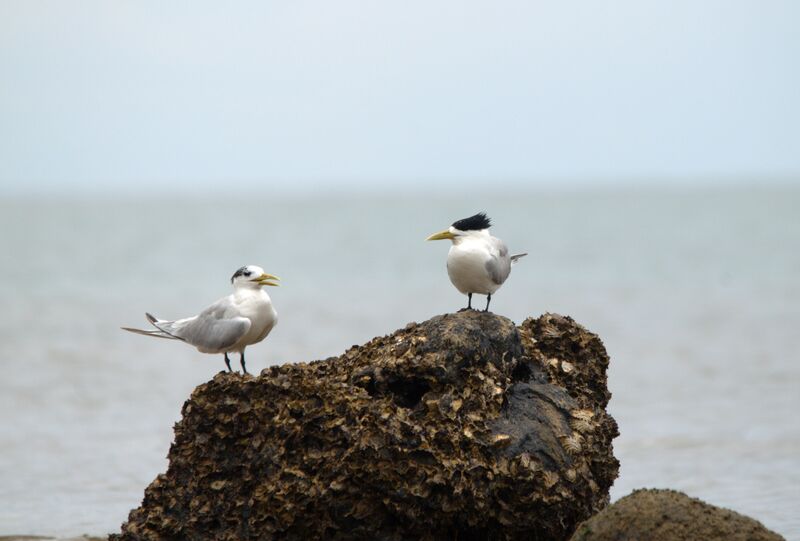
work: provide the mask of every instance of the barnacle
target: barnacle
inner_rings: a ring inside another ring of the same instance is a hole
[[[547,470],[543,472],[543,478],[544,486],[549,489],[559,481],[559,476],[556,472]]]
[[[579,419],[572,419],[570,422],[570,427],[575,431],[582,433],[586,433],[590,432],[594,429],[594,425],[590,422],[585,420]]]
[[[594,413],[592,410],[584,409],[571,410],[570,414],[573,418],[582,420],[589,421],[594,418]]]
[[[542,335],[548,338],[557,338],[561,336],[562,332],[555,325],[545,324],[542,329]]]
[[[504,446],[511,442],[511,436],[504,434],[495,434],[492,438],[492,444],[496,446]]]
[[[571,435],[563,437],[562,442],[565,449],[569,454],[573,455],[577,455],[581,453],[582,449],[583,437],[579,434],[577,432],[573,432]]]

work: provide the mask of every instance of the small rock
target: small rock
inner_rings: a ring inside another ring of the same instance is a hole
[[[658,489],[640,489],[614,503],[579,526],[570,541],[780,541],[784,538],[769,530],[756,520],[727,509],[714,506],[677,491]]]

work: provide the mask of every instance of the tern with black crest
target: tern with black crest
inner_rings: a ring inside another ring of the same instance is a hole
[[[262,268],[254,265],[248,265],[237,270],[230,279],[234,289],[233,293],[215,302],[196,316],[171,321],[158,319],[147,312],[146,317],[155,329],[147,330],[122,327],[124,330],[149,336],[183,341],[195,347],[202,353],[223,354],[228,371],[232,371],[227,353],[236,352],[240,353],[240,362],[243,372],[247,373],[244,354],[246,346],[261,342],[277,323],[277,313],[268,294],[261,288],[265,286],[277,286],[278,277],[265,273]]]
[[[429,236],[426,240],[452,240],[452,245],[447,256],[447,268],[449,277],[454,286],[462,293],[468,296],[468,309],[471,309],[472,294],[487,295],[487,301],[485,311],[488,311],[492,295],[501,287],[508,277],[512,266],[527,253],[510,255],[507,246],[502,240],[491,235],[489,231],[491,224],[490,219],[482,212],[473,216],[456,221],[447,229]]]

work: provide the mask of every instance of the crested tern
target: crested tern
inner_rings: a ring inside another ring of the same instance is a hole
[[[528,253],[509,255],[508,248],[502,240],[491,235],[489,231],[491,224],[490,219],[483,213],[456,221],[447,229],[427,237],[427,241],[448,239],[452,241],[447,260],[447,268],[450,281],[462,293],[468,296],[467,309],[471,309],[472,294],[487,295],[486,307],[484,311],[488,311],[492,295],[498,290],[508,277],[512,266]]]
[[[217,301],[195,316],[172,321],[159,319],[146,312],[147,320],[154,326],[156,330],[146,330],[122,327],[123,330],[149,336],[183,341],[195,347],[202,353],[216,354],[223,353],[228,371],[232,372],[228,352],[236,352],[240,353],[240,362],[243,372],[247,374],[244,354],[246,346],[261,342],[277,323],[277,313],[268,294],[261,287],[266,286],[277,286],[278,277],[266,273],[260,266],[248,265],[238,269],[230,278],[234,288],[234,293]]]

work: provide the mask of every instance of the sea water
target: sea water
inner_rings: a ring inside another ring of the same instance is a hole
[[[413,322],[464,307],[467,300],[450,285],[444,268],[448,242],[423,242],[426,236],[482,209],[494,220],[493,233],[507,241],[512,252],[529,252],[492,300],[492,311],[517,321],[549,311],[569,315],[602,338],[610,355],[609,385],[613,395],[609,408],[622,433],[613,443],[622,468],[611,494],[615,500],[640,487],[672,488],[754,517],[791,540],[800,536],[800,188],[623,190],[426,196],[422,194],[224,199],[16,198],[0,203],[0,534],[97,535],[117,531],[154,477],[164,470],[173,427],[191,390],[225,367],[221,356],[203,355],[184,345],[121,332],[120,326],[146,326],[145,310],[167,319],[191,315],[230,291],[229,277],[240,265],[257,264],[282,278],[281,288],[269,288],[280,321],[266,341],[248,349],[248,367],[255,373],[272,364],[324,358]]]

